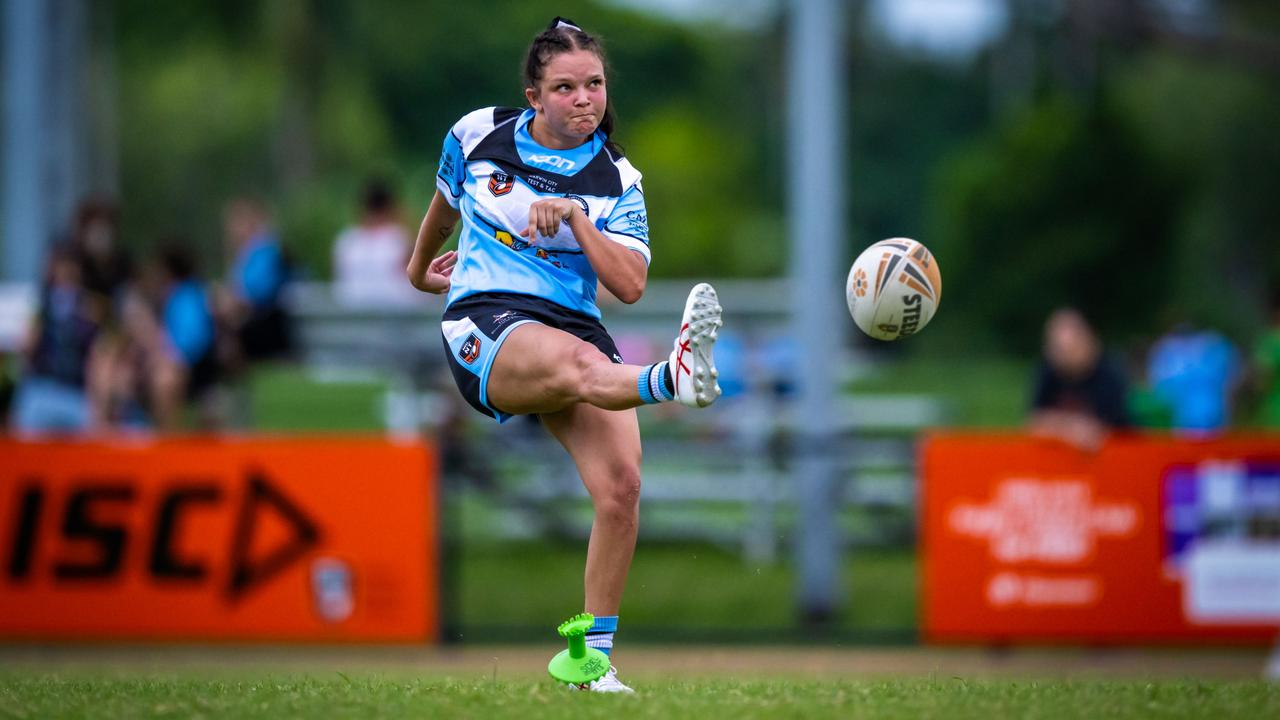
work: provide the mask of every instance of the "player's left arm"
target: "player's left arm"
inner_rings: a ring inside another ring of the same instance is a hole
[[[621,301],[630,304],[640,300],[646,287],[648,266],[647,258],[638,251],[608,238],[600,231],[577,203],[566,198],[551,198],[534,202],[530,207],[529,227],[519,233],[524,237],[536,240],[537,235],[551,237],[558,231],[561,222],[567,222],[574,236],[604,287]]]

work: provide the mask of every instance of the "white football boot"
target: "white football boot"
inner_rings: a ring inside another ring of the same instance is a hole
[[[680,330],[669,358],[669,370],[672,374],[676,400],[690,407],[708,407],[721,395],[721,389],[717,381],[718,373],[713,360],[713,347],[717,337],[717,331],[723,324],[721,317],[722,311],[714,288],[706,283],[700,283],[691,290],[684,309]]]
[[[613,693],[634,694],[634,690],[623,683],[617,678],[616,668],[611,665],[607,673],[598,679],[589,683],[580,685],[568,684],[568,689],[604,693]]]

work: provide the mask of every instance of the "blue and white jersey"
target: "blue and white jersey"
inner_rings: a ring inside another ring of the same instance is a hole
[[[476,293],[505,292],[536,296],[599,319],[596,301],[597,276],[565,222],[555,237],[522,238],[519,233],[528,227],[529,206],[538,199],[569,198],[578,203],[603,236],[650,259],[647,217],[639,173],[624,157],[605,148],[606,137],[598,131],[589,142],[569,150],[551,150],[535,143],[528,130],[534,111],[499,107],[476,110],[458,121],[445,139],[437,177],[437,189],[462,215],[463,227],[459,242],[458,260],[452,276],[447,304]]]

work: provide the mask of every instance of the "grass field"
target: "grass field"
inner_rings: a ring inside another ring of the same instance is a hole
[[[1280,685],[1246,680],[1259,659],[1252,650],[1167,653],[1039,651],[994,654],[976,650],[820,651],[793,649],[638,648],[627,655],[637,672],[627,676],[639,693],[632,698],[570,694],[541,676],[553,648],[390,649],[173,649],[117,648],[0,650],[0,718],[204,717],[289,718],[465,717],[573,720],[577,718],[1006,718],[1260,718],[1280,716]]]
[[[0,714],[9,717],[90,717],[393,718],[503,718],[571,720],[578,718],[975,718],[1259,718],[1280,716],[1280,689],[1262,683],[972,682],[952,680],[810,682],[736,681],[668,682],[648,685],[637,698],[581,694],[573,696],[549,683],[440,680],[392,680],[376,677],[311,677],[285,676],[241,679],[98,679],[51,677],[6,679],[0,687]]]
[[[913,357],[878,364],[872,373],[849,384],[844,390],[860,395],[893,394],[915,394],[931,396],[943,405],[947,426],[978,428],[1011,428],[1023,426],[1031,393],[1033,363],[1028,360],[993,356],[969,358],[960,360]]]
[[[621,614],[625,636],[679,641],[677,629],[689,629],[697,640],[732,635],[749,637],[796,628],[793,614],[794,570],[789,563],[753,566],[734,553],[706,544],[641,543],[637,550]],[[571,613],[580,606],[585,543],[465,543],[458,559],[457,621],[467,636],[493,640],[525,638],[532,632],[546,632],[549,620]],[[838,619],[834,630],[847,638],[902,641],[913,639],[917,622],[917,571],[913,549],[862,551],[847,555],[843,574],[850,601]]]

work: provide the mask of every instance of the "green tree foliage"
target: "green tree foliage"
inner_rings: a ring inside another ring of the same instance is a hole
[[[115,6],[121,100],[123,188],[126,230],[138,246],[177,231],[199,243],[214,268],[220,259],[220,208],[227,198],[246,192],[265,197],[274,207],[286,241],[311,275],[327,275],[332,238],[354,215],[358,187],[371,174],[392,177],[401,187],[406,222],[414,228],[429,201],[441,142],[453,121],[479,106],[525,104],[520,78],[524,49],[552,17],[546,6],[509,0],[493,3],[304,1],[271,3],[197,1],[170,8],[142,0],[119,0]],[[644,174],[653,233],[655,274],[772,274],[781,271],[780,199],[775,185],[758,181],[769,113],[725,111],[768,103],[756,95],[766,83],[747,84],[764,60],[741,32],[690,28],[584,0],[571,0],[554,8],[603,37],[611,60],[610,97],[620,117],[617,138]]]
[[[754,31],[683,25],[594,0],[566,0],[555,7],[508,0],[487,3],[205,0],[161,5],[147,0],[117,0],[102,6],[113,13],[118,66],[124,222],[129,241],[142,248],[175,231],[198,243],[211,270],[221,265],[220,207],[228,197],[249,191],[272,203],[287,242],[313,277],[327,276],[332,237],[354,216],[358,187],[371,173],[389,177],[400,185],[406,223],[415,226],[431,195],[440,142],[455,119],[478,106],[524,104],[519,67],[528,41],[558,12],[602,35],[612,60],[610,94],[620,119],[617,137],[645,178],[657,276],[765,276],[786,269],[784,21]],[[1234,51],[1230,43],[1176,43],[1155,34],[1119,43],[1069,36],[1075,26],[1052,20],[1027,32],[1038,57],[1024,106],[1000,109],[992,56],[950,65],[907,57],[868,33],[849,32],[847,258],[873,241],[895,235],[917,236],[936,252],[945,276],[946,296],[938,320],[912,349],[955,337],[979,347],[1032,348],[1047,311],[1062,303],[1079,304],[1114,339],[1156,335],[1173,316],[1188,316],[1243,337],[1256,325],[1267,286],[1280,285],[1280,100],[1275,69],[1252,61],[1265,53]],[[1280,12],[1270,0],[1223,3],[1222,30],[1274,45]],[[1061,52],[1092,47],[1081,64]]]
[[[1273,3],[1222,3],[1221,35],[1200,46],[1171,32],[1128,43],[1076,38],[1073,47],[1087,47],[1090,71],[1061,72],[1072,63],[1043,41],[1040,48],[1060,69],[1040,68],[1034,102],[973,139],[948,149],[936,168],[934,189],[929,198],[935,247],[947,279],[949,314],[940,324],[962,336],[996,340],[1001,347],[1030,350],[1038,340],[1039,326],[1051,307],[1076,304],[1111,338],[1136,346],[1185,320],[1248,341],[1261,327],[1268,288],[1280,287],[1280,139],[1280,96],[1276,64],[1258,60],[1266,53],[1242,50],[1241,38],[1274,54],[1280,32],[1280,12]]]
[[[980,67],[953,67],[896,57],[873,44],[857,44],[853,49],[848,127],[850,148],[848,169],[849,205],[852,218],[848,249],[851,260],[863,247],[885,238],[898,236],[918,238],[933,247],[926,212],[933,191],[929,180],[940,162],[984,130],[990,124],[985,81]]]
[[[1174,229],[1172,212],[1180,202],[1180,185],[1149,156],[1141,137],[1105,107],[1086,108],[1062,95],[1037,105],[941,165],[939,184],[940,221],[937,233],[937,253],[945,268],[951,311],[963,317],[967,325],[1013,349],[1031,350],[1045,317],[1056,307],[1067,303],[1081,308],[1107,335],[1132,335],[1135,330],[1154,326],[1160,314],[1160,299],[1168,295]]]
[[[1145,131],[1148,146],[1190,183],[1185,202],[1168,210],[1176,222],[1171,283],[1165,298],[1172,316],[1226,331],[1243,339],[1263,323],[1267,289],[1280,287],[1280,176],[1280,96],[1276,92],[1277,78],[1220,64],[1198,63],[1165,52],[1148,54],[1116,74],[1114,95],[1125,116]]]

